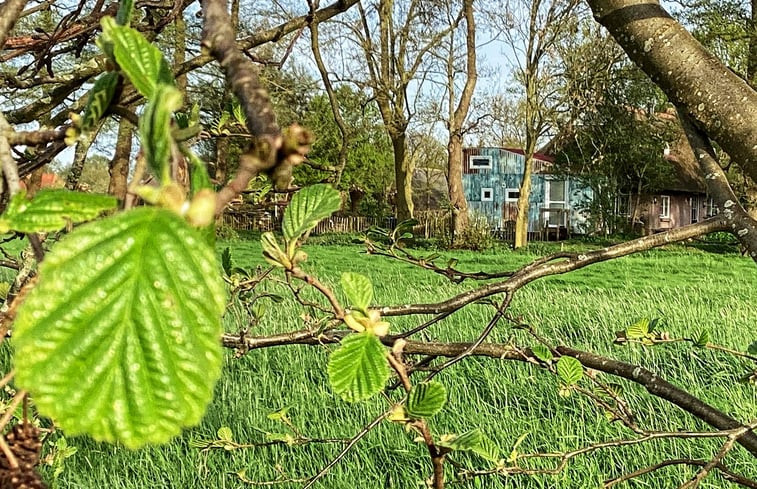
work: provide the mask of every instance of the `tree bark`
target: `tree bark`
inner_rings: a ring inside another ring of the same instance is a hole
[[[725,66],[676,21],[654,0],[587,0],[595,17],[607,29],[635,63],[665,92],[669,99],[688,113],[700,128],[713,138],[752,179],[757,180],[757,93],[742,79]]]
[[[523,178],[519,192],[519,197],[517,203],[518,209],[515,226],[515,237],[514,248],[517,249],[526,245],[528,240],[529,210],[529,200],[531,189],[531,178],[533,167],[533,147],[530,151],[526,151]]]
[[[454,43],[451,38],[447,70],[450,115],[449,124],[448,157],[448,188],[450,203],[452,209],[451,230],[453,247],[458,244],[469,224],[468,208],[462,180],[463,166],[462,146],[463,142],[463,125],[467,117],[477,80],[475,21],[473,13],[473,0],[464,0],[463,9],[466,21],[466,81],[457,107],[453,111],[455,86],[454,79]]]
[[[128,186],[128,177],[132,144],[132,125],[123,117],[119,124],[118,132],[114,155],[109,165],[109,169],[110,179],[108,189],[108,193],[114,196],[122,202],[125,200]]]
[[[396,204],[396,209],[398,221],[401,221],[413,218],[414,207],[412,197],[412,177],[413,173],[412,162],[406,156],[406,134],[403,130],[401,133],[393,135],[391,138],[394,156],[395,176],[395,183],[397,191]]]

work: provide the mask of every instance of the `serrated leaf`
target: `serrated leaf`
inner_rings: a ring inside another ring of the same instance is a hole
[[[221,257],[222,267],[227,276],[231,276],[234,265],[230,248],[226,247],[223,251]]]
[[[447,397],[446,389],[441,383],[434,381],[415,384],[409,394],[407,402],[407,413],[412,417],[417,419],[422,418],[429,418],[435,415],[443,408],[446,403]]]
[[[155,91],[159,84],[171,85],[174,83],[172,72],[169,64],[157,47],[151,43],[139,32],[129,27],[117,25],[115,20],[110,17],[104,17],[101,22],[104,42],[112,46],[112,54],[120,68],[141,95],[150,100],[158,99],[161,95]]]
[[[439,442],[439,445],[453,450],[462,451],[472,451],[475,449],[480,448],[484,437],[483,432],[478,428],[459,435],[454,435],[450,437],[442,437]]]
[[[217,435],[218,439],[222,441],[229,442],[233,441],[233,434],[232,430],[228,427],[226,426],[222,426],[224,427],[220,427],[217,431]]]
[[[89,93],[89,97],[82,117],[81,128],[82,131],[87,131],[93,128],[98,121],[102,118],[108,108],[113,97],[118,84],[119,76],[117,72],[107,72],[98,77]]]
[[[482,433],[482,438],[479,446],[473,448],[472,451],[481,457],[491,462],[497,463],[500,459],[501,455],[499,447],[489,437]]]
[[[26,193],[22,191],[14,195],[5,211],[0,217],[0,232],[11,230],[27,233],[40,232],[50,232],[60,230],[69,222],[77,223],[93,219],[104,211],[117,207],[117,200],[113,197],[105,195],[74,192],[62,189],[45,189],[39,191],[32,200],[26,200]]]
[[[205,189],[213,189],[213,185],[209,176],[207,169],[207,164],[193,153],[190,151],[188,155],[191,165],[190,175],[192,196],[194,195],[199,191]]]
[[[628,339],[641,339],[645,337],[649,332],[649,321],[647,318],[643,318],[626,329],[626,335]]]
[[[550,349],[545,346],[546,345],[541,344],[537,344],[531,347],[531,351],[537,358],[543,362],[548,363],[553,359],[553,355]]]
[[[705,329],[699,333],[694,343],[695,346],[701,348],[705,348],[710,341],[710,334],[709,330]]]
[[[362,311],[367,311],[373,299],[373,285],[370,279],[364,275],[352,272],[346,272],[341,275],[341,285],[350,302],[351,306]]]
[[[194,229],[172,212],[156,208],[139,208],[77,228],[55,245],[40,266],[38,282],[19,309],[14,329],[16,381],[19,387],[30,391],[41,414],[52,418],[69,434],[89,434],[96,440],[117,442],[133,449],[148,443],[163,443],[180,433],[182,427],[193,426],[201,420],[221,371],[221,315],[225,307],[225,295],[214,253]]]
[[[321,220],[329,216],[340,208],[341,200],[339,192],[329,185],[325,184],[317,184],[305,188],[295,193],[285,212],[282,229],[286,241],[290,242],[297,239],[314,227]]]
[[[581,363],[575,358],[567,356],[561,356],[556,365],[558,375],[563,382],[568,386],[576,384],[583,377],[583,368]]]
[[[266,261],[275,266],[282,267],[287,267],[291,265],[285,253],[282,251],[276,238],[272,232],[266,232],[261,235],[261,243],[264,257]]]
[[[130,22],[132,16],[134,5],[134,0],[119,0],[119,8],[117,12],[116,18],[116,22],[120,25],[124,26],[128,26]]]
[[[144,112],[139,122],[139,130],[143,153],[146,161],[157,177],[161,179],[163,183],[167,183],[170,176],[169,166],[172,156],[173,139],[171,133],[171,121],[173,112],[182,106],[182,96],[179,90],[171,86],[162,84],[155,87],[156,98],[148,102],[145,107]]]
[[[348,402],[357,402],[368,398],[379,392],[384,386],[390,375],[385,355],[385,348],[374,334],[367,332],[347,336],[342,341],[340,347],[330,355],[327,369],[330,383],[333,390],[344,400]]]

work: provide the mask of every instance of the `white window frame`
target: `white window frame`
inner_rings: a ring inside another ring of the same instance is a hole
[[[520,192],[520,188],[505,188],[505,202],[511,203],[512,202],[517,202],[519,198],[518,197],[514,198],[510,198],[509,196],[510,192]]]
[[[492,169],[492,155],[469,155],[469,165],[470,169],[474,170],[485,169]],[[478,165],[473,164],[474,159],[485,159],[489,162],[486,166]]]
[[[691,223],[696,223],[700,221],[700,211],[699,207],[700,203],[700,199],[697,195],[696,197],[692,196],[690,199],[690,204],[691,212],[690,219]]]
[[[494,189],[492,188],[486,187],[488,188],[481,188],[481,201],[484,202],[490,202],[494,201]],[[490,197],[488,198],[485,197],[485,192],[489,191]]]
[[[545,208],[551,208],[553,203],[558,203],[563,205],[562,209],[569,210],[569,179],[546,179],[545,184],[545,199],[544,204]],[[561,181],[564,186],[564,200],[560,201],[551,201],[549,198],[551,184]],[[560,227],[557,225],[549,224],[550,215],[549,211],[544,213],[545,225],[552,227]]]
[[[660,195],[660,213],[659,217],[662,219],[670,219],[670,196],[664,195]]]
[[[705,201],[706,212],[705,213],[706,217],[714,217],[718,212],[713,198],[709,198],[709,199]]]

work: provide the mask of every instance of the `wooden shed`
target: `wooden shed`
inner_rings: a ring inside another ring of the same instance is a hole
[[[525,163],[525,158],[522,150],[511,148],[480,147],[463,149],[463,184],[470,213],[475,215],[484,216],[494,229],[505,229],[513,225],[517,215],[517,204]],[[578,180],[552,173],[552,157],[538,152],[535,156],[529,211],[529,232],[540,232],[547,228],[563,228],[573,234],[582,234],[587,232],[587,215],[583,210],[593,195],[592,191]]]

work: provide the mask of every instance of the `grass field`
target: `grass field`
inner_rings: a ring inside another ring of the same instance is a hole
[[[638,363],[658,372],[723,410],[744,420],[757,418],[757,388],[736,382],[747,365],[723,354],[676,345],[648,349],[612,346],[613,334],[641,317],[661,317],[664,329],[677,336],[709,327],[713,341],[743,350],[757,338],[757,266],[736,254],[711,254],[678,246],[592,266],[572,274],[538,281],[518,292],[511,309],[550,339]],[[78,437],[69,440],[79,451],[67,461],[55,487],[69,488],[249,488],[236,474],[243,469],[246,479],[260,481],[288,477],[307,477],[317,472],[340,449],[336,444],[202,451],[190,442],[215,438],[217,428],[228,426],[239,444],[265,441],[265,432],[286,432],[282,424],[267,417],[270,412],[291,405],[289,416],[301,432],[312,438],[348,438],[388,406],[381,398],[353,406],[338,400],[329,390],[325,372],[326,357],[331,347],[292,346],[253,351],[236,360],[229,351],[224,373],[203,423],[168,445],[133,452]],[[437,378],[447,386],[450,396],[446,409],[431,422],[436,433],[454,433],[480,426],[507,454],[520,435],[527,433],[520,451],[556,451],[627,435],[618,424],[608,424],[592,404],[580,397],[560,398],[557,380],[542,371],[520,363],[471,358],[446,371]],[[400,426],[386,423],[371,432],[316,486],[324,489],[421,488],[430,468],[424,446],[413,443]],[[376,301],[385,304],[437,301],[472,286],[469,282],[455,286],[436,275],[403,264],[365,255],[360,246],[305,246],[309,257],[304,267],[336,287],[340,272],[353,270],[370,276],[376,286]],[[607,451],[574,460],[561,475],[535,478],[488,478],[451,487],[514,488],[597,488],[604,479],[672,457],[709,458],[719,448],[716,442],[683,443],[666,441],[620,450]],[[704,429],[692,418],[628,385],[629,402],[645,425],[663,430]],[[429,338],[453,341],[472,340],[488,318],[484,306],[472,306],[430,329]],[[459,268],[493,270],[512,268],[536,257],[532,254],[503,251],[483,253],[453,253],[460,258]],[[301,312],[291,300],[271,307],[257,334],[302,328]],[[689,469],[669,468],[621,487],[674,488],[694,473]],[[258,242],[244,241],[218,245],[231,247],[237,265],[248,268],[263,263]],[[738,448],[727,459],[728,466],[748,476],[757,477],[757,463]],[[493,341],[531,343],[523,334],[502,323],[492,335]],[[455,456],[455,460],[470,468],[487,468],[486,462],[472,456]],[[730,487],[724,480],[711,475],[700,488]],[[229,314],[227,328],[235,332],[242,315]],[[414,324],[407,319],[393,321],[394,329]]]

